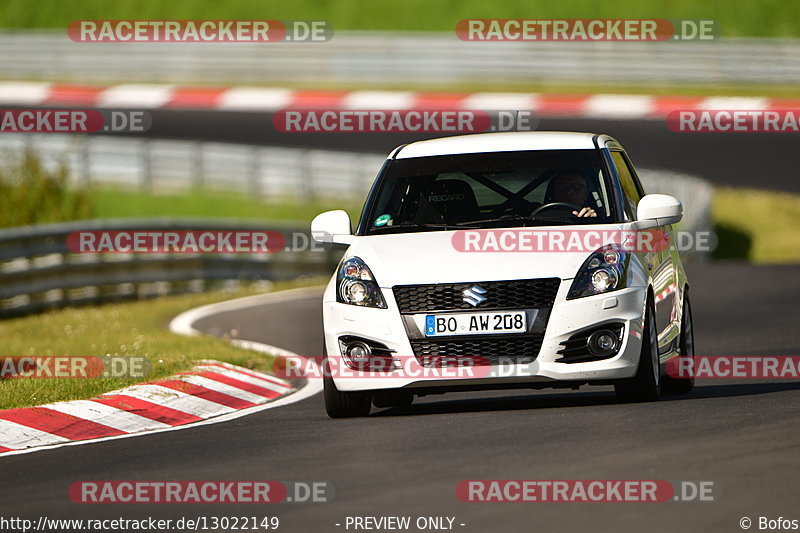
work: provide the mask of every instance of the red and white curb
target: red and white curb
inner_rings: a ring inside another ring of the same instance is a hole
[[[621,119],[662,119],[674,110],[780,110],[800,108],[800,99],[786,99],[755,97],[713,97],[604,94],[490,93],[456,93],[381,91],[333,91],[248,87],[209,87],[145,84],[128,84],[105,86],[36,82],[0,82],[0,105],[43,106],[62,106],[112,108],[158,109],[162,108],[243,111],[275,111],[298,108],[369,110],[413,110],[423,109],[472,110],[527,110],[542,116]]]
[[[256,412],[301,400],[319,392],[321,385],[312,379],[299,389],[295,389],[288,381],[230,364],[211,360],[199,361],[191,370],[173,376],[112,391],[92,399],[58,402],[35,407],[0,410],[0,457],[59,447],[149,434],[226,421]],[[169,326],[172,331],[181,334],[196,335],[200,333],[191,324],[201,318],[227,310],[239,309],[267,303],[275,303],[297,297],[301,290],[249,297],[196,308],[176,317]],[[291,352],[252,341],[234,341],[241,347],[274,355],[300,357]]]

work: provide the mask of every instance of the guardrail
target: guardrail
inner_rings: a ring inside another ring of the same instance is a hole
[[[4,133],[0,138],[0,163],[9,163],[27,148],[33,150],[48,170],[65,164],[75,184],[112,184],[156,192],[178,191],[196,187],[243,192],[267,201],[291,198],[305,201],[320,197],[343,198],[364,197],[385,159],[382,155],[328,150],[254,146],[222,143],[63,134],[18,134]]]
[[[364,198],[385,159],[384,155],[313,149],[265,147],[203,142],[50,134],[5,134],[0,137],[0,159],[17,157],[23,149],[30,148],[38,154],[46,168],[52,168],[65,163],[75,184],[114,184],[155,192],[185,190],[195,187],[244,192],[267,201],[279,201],[289,198],[306,201],[318,198],[350,200]],[[684,202],[686,217],[682,225],[694,231],[711,229],[710,208],[713,189],[710,184],[694,176],[665,170],[639,169],[639,173],[648,192],[657,192],[676,196]]]
[[[245,83],[278,85],[295,84],[379,87],[418,85],[428,88],[453,84],[491,85],[495,79],[508,86],[557,82],[573,85],[610,85],[616,87],[627,83],[663,87],[675,84],[686,85],[800,83],[800,42],[790,39],[721,39],[716,41],[618,42],[461,42],[453,33],[337,32],[330,41],[322,43],[78,43],[70,41],[64,31],[0,31],[0,73],[7,79],[76,81],[80,83],[151,82],[240,84]]]
[[[301,228],[275,222],[259,222],[211,219],[154,219],[97,220],[21,227],[0,230],[0,317],[17,315],[70,305],[105,302],[183,292],[198,292],[217,282],[230,283],[297,279],[306,276],[328,276],[334,270],[341,253],[331,246],[322,251],[312,249],[308,227]],[[85,254],[71,252],[67,245],[67,236],[74,231],[149,231],[279,231],[288,239],[295,239],[299,251],[256,254],[114,254]]]

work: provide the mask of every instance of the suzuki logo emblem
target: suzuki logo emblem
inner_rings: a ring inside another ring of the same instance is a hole
[[[488,292],[478,285],[474,285],[468,289],[467,289],[462,292],[463,300],[474,307],[487,300],[487,296],[483,296]]]

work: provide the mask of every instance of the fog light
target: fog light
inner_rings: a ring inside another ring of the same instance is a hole
[[[592,354],[598,356],[607,356],[613,354],[617,347],[617,338],[615,334],[608,330],[599,330],[590,335],[587,341],[587,347]]]
[[[366,344],[362,342],[355,342],[348,345],[346,349],[346,355],[353,363],[362,364],[368,363],[372,353],[370,347]]]

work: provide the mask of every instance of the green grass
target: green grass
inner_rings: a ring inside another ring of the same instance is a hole
[[[256,294],[264,291],[250,288],[233,291],[217,291],[207,293],[164,297],[156,299],[91,307],[70,308],[0,322],[0,336],[3,340],[3,356],[70,356],[99,357],[107,355],[146,357],[150,363],[151,373],[145,379],[121,378],[64,379],[44,378],[16,378],[0,380],[0,409],[38,405],[56,401],[88,398],[138,382],[164,377],[190,368],[193,361],[201,359],[216,359],[255,369],[269,371],[273,359],[266,355],[233,347],[225,339],[210,337],[188,337],[171,333],[167,329],[169,321],[180,312],[202,305],[241,296]],[[315,280],[311,282],[279,283],[274,286],[275,290],[322,282]],[[236,336],[235,332],[228,332],[228,336]]]
[[[800,239],[797,232],[800,227],[800,194],[759,190],[721,187],[715,190],[712,214],[719,238],[719,245],[714,254],[715,259],[745,259],[758,264],[783,263],[800,263]]]
[[[181,193],[154,194],[114,188],[98,188],[94,193],[96,218],[173,217],[208,217],[275,220],[309,224],[312,218],[323,211],[334,209],[346,209],[355,223],[360,215],[361,204],[355,201],[326,201],[320,200],[303,202],[293,199],[275,200],[265,203],[251,196],[237,193],[204,190],[200,189]]]
[[[80,2],[65,2],[61,0],[5,0],[0,8],[0,25],[10,28],[66,27],[72,20],[87,19],[236,19],[329,20],[336,30],[452,31],[459,20],[465,18],[628,18],[713,19],[719,21],[723,36],[800,37],[800,3],[795,0],[667,0],[598,2],[593,0],[499,0],[492,2],[481,0],[293,0],[289,2],[274,0],[179,0],[168,2],[157,0],[143,0],[124,2],[110,2],[106,0],[84,0]]]

